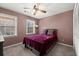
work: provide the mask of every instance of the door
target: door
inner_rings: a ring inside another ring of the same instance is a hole
[[[76,56],[77,54],[79,57],[79,4],[77,4],[79,3],[75,4],[73,14],[73,42],[74,48],[76,52]]]

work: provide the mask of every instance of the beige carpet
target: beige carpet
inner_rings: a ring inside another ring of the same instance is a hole
[[[23,44],[21,44],[19,45],[7,48],[4,48],[4,56],[36,56],[30,49],[26,48],[25,49]],[[56,44],[54,48],[52,48],[46,56],[75,56],[75,52],[72,47],[68,47],[63,45],[57,44]]]

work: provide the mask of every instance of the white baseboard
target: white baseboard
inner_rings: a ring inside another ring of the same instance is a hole
[[[58,42],[56,43],[66,46],[74,48],[72,47],[74,46],[66,44]]]
[[[8,46],[2,48],[7,48],[15,46],[22,44],[22,42],[19,43]],[[56,43],[66,46],[74,48],[72,47],[74,46],[66,44],[58,42]]]
[[[4,49],[7,48],[15,46],[22,44],[22,42],[15,44],[9,46],[3,47]]]

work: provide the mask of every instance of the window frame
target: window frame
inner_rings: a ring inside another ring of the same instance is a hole
[[[33,20],[27,19],[26,22],[26,34],[28,35],[37,33],[35,31],[35,21]],[[33,33],[28,33],[28,28],[27,23],[28,21],[33,23]]]
[[[12,35],[3,35],[3,37],[10,37],[17,36],[17,20],[18,20],[17,16],[15,16],[3,13],[0,13],[0,15],[3,14],[3,16],[6,16],[14,18],[15,22],[15,32],[14,33],[16,34]]]

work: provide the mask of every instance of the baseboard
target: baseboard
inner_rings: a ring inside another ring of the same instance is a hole
[[[19,43],[8,46],[2,48],[7,48],[15,46],[22,44],[22,42]],[[74,46],[66,44],[58,42],[56,43],[66,46],[74,48],[72,47]]]
[[[15,46],[22,44],[22,42],[15,44],[9,46],[3,47],[4,49],[7,48]]]
[[[58,42],[56,43],[66,46],[74,48],[72,47],[74,46],[66,44]]]

